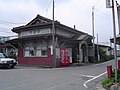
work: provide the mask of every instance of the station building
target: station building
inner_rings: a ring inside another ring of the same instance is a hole
[[[12,44],[10,45],[17,46],[18,50],[18,63],[21,64],[35,65],[48,66],[52,66],[53,64],[53,43],[52,35],[53,37],[52,28],[52,20],[44,17],[40,15],[37,15],[34,19],[27,24],[23,26],[15,27],[11,30],[14,32],[18,34],[18,38],[17,38],[7,41]],[[59,66],[64,65],[68,65],[71,63],[77,63],[81,62],[84,63],[88,63],[90,58],[93,56],[92,51],[92,36],[87,33],[77,30],[76,29],[75,27],[72,28],[61,23],[57,21],[54,21],[55,27],[55,39],[54,39],[56,51],[55,55],[56,65]]]

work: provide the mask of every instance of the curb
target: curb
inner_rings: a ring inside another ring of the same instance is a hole
[[[100,82],[98,84],[97,82],[96,89],[97,90],[107,90],[103,88]]]

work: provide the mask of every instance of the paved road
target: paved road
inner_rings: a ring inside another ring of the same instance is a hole
[[[114,63],[112,62],[114,61],[110,61],[105,63],[99,64],[88,64],[77,66],[68,67],[60,68],[49,68],[31,67],[26,67],[18,66],[14,69],[0,69],[0,90],[97,90],[91,85],[95,85],[92,83],[96,83],[98,82],[91,81],[88,83],[86,83],[86,84],[88,88],[87,88],[84,86],[83,86],[85,82],[105,72],[106,70],[106,66]],[[90,84],[91,83],[93,84]]]

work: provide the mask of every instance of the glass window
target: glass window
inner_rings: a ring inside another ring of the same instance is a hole
[[[36,50],[36,56],[41,56],[41,50]]]
[[[33,30],[33,33],[36,34],[36,30]]]
[[[30,30],[29,34],[32,35],[32,30]]]
[[[41,55],[47,55],[47,50],[41,50]]]
[[[35,56],[33,57],[38,56],[36,57],[41,56],[46,56],[47,54],[47,44],[39,42],[39,44],[35,47],[33,47],[34,43],[27,43],[24,48],[24,55],[28,57]]]
[[[35,51],[34,50],[30,50],[29,53],[30,56],[35,56]]]
[[[29,56],[29,51],[26,50],[25,52],[25,56]]]
[[[41,33],[40,32],[39,28],[38,30],[37,28],[37,34]]]

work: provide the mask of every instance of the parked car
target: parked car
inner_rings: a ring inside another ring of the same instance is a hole
[[[15,68],[13,67],[17,65],[17,61],[16,60],[12,58],[8,58],[2,53],[0,53],[0,67]]]

